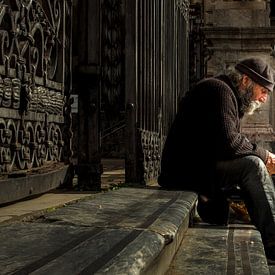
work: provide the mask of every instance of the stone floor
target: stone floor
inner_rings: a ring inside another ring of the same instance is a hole
[[[121,188],[95,194],[68,205],[45,212],[41,216],[25,221],[20,220],[11,222],[4,222],[0,224],[0,274],[111,274],[141,274],[148,272],[147,274],[162,274],[167,268],[182,238],[188,227],[191,212],[194,207],[196,199],[196,193],[180,191],[167,191],[149,188]]]
[[[6,222],[10,220],[18,220],[22,219],[27,220],[34,216],[38,216],[45,212],[53,211],[55,209],[90,196],[96,193],[91,191],[75,191],[63,189],[59,189],[50,191],[44,194],[27,199],[22,200],[12,204],[5,205],[0,208],[0,222]],[[103,166],[102,183],[102,189],[105,190],[111,189],[123,183],[125,179],[124,160],[118,159],[103,159],[102,162]],[[74,179],[76,185],[77,178]]]

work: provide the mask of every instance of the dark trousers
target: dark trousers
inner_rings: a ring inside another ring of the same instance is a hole
[[[260,232],[265,247],[275,246],[275,191],[273,181],[269,174],[263,161],[259,157],[253,156],[249,156],[229,161],[222,161],[217,163],[216,168],[217,173],[216,190],[225,194],[230,193],[231,190],[238,186],[240,187],[242,196],[248,210],[252,222]]]

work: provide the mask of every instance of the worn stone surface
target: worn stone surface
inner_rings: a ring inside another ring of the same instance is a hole
[[[148,264],[148,260],[157,255],[162,249],[164,245],[163,237],[160,236],[151,232],[146,232],[130,230],[116,229],[103,229],[99,233],[81,243],[65,253],[59,256],[37,269],[31,274],[78,274],[82,272],[85,274],[95,274],[102,265],[109,264],[110,260],[114,265],[113,269],[121,272],[130,269],[138,272]],[[105,272],[109,274],[117,274],[112,272],[106,268]],[[134,240],[134,243],[128,243],[129,240]],[[137,239],[133,239],[137,236]]]
[[[139,274],[143,271],[160,255],[167,245],[177,236],[179,228],[186,231],[189,223],[189,216],[194,206],[196,199],[196,194],[189,192],[131,188],[121,188],[121,189],[93,195],[77,202],[44,214],[44,217],[30,222],[3,223],[0,227],[0,274],[77,274],[81,273],[86,274]]]
[[[46,214],[43,222],[54,222],[57,224],[69,224],[87,226],[105,226],[113,227],[115,226],[131,228],[147,228],[153,231],[159,232],[161,234],[168,234],[174,236],[178,227],[184,218],[188,216],[190,210],[194,205],[196,195],[190,192],[164,191],[149,189],[127,188],[123,188],[116,191],[100,194],[92,200],[85,200],[58,210],[52,213]]]
[[[149,231],[142,231],[142,233],[127,246],[118,254],[113,258],[96,273],[97,274],[141,274],[148,266],[160,253],[165,247],[164,240],[160,235],[153,233]]]
[[[260,234],[253,226],[235,225],[237,226],[225,227],[205,226],[201,228],[190,228],[185,235],[177,253],[169,268],[167,275],[190,274],[269,274],[269,270],[265,256]]]
[[[189,218],[188,219],[190,209],[194,208],[194,203],[196,196],[193,192],[181,192],[177,200],[172,204],[162,213],[160,215],[149,228],[151,230],[157,232],[163,236],[166,240],[167,243],[173,240],[178,231],[178,229],[185,221],[186,225],[186,228],[188,228]]]
[[[117,190],[96,194],[48,213],[42,218],[29,222],[3,223],[0,227],[0,274],[142,274],[164,274],[171,259],[157,269],[168,257],[172,257],[180,244],[183,236],[183,241],[177,254],[169,269],[168,274],[243,274],[248,271],[254,274],[269,274],[269,269],[267,265],[259,233],[252,225],[238,225],[234,227],[220,227],[198,224],[202,227],[188,229],[190,211],[193,209],[196,199],[196,194],[190,192],[132,188],[122,188]]]
[[[40,267],[39,261],[44,258],[45,260],[41,264],[47,262],[46,258],[51,259],[50,255],[55,252],[60,251],[57,255],[63,254],[60,250],[66,251],[65,247],[69,245],[73,240],[78,243],[77,239],[90,232],[92,237],[92,228],[79,228],[75,227],[45,224],[27,223],[14,223],[12,224],[0,226],[0,274],[9,274],[18,271],[20,275],[20,269],[23,275],[25,273],[21,270],[36,262],[35,267]],[[31,271],[35,268],[28,267],[27,272]]]
[[[32,219],[34,216],[41,215],[43,212],[52,211],[57,208],[59,208],[67,204],[70,204],[79,200],[92,196],[94,194],[91,192],[72,192],[61,190],[56,190],[47,193],[38,197],[27,200],[20,201],[16,203],[0,207],[0,222],[12,222],[13,220],[28,219]]]

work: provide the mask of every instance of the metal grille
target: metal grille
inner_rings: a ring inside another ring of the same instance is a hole
[[[126,69],[127,75],[126,82],[127,122],[126,127],[128,131],[127,138],[128,139],[126,159],[126,182],[149,182],[158,176],[160,167],[160,160],[163,143],[176,113],[179,100],[188,88],[188,13],[189,5],[188,1],[138,0],[126,3]]]

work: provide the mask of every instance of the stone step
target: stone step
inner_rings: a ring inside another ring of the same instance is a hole
[[[156,189],[134,188],[120,188],[120,189],[94,195],[46,214],[39,219],[29,222],[17,222],[2,224],[0,228],[0,274],[7,274],[149,274],[164,274],[180,244],[184,234],[187,230],[194,211],[197,197],[195,193],[180,191],[167,191]]]
[[[175,275],[186,274],[190,275],[201,274],[259,274],[263,275],[268,274],[272,274],[268,266],[260,234],[253,225],[231,224],[228,226],[221,227],[202,224],[198,224],[193,228],[189,228],[184,236],[180,247],[171,263],[166,275]]]

